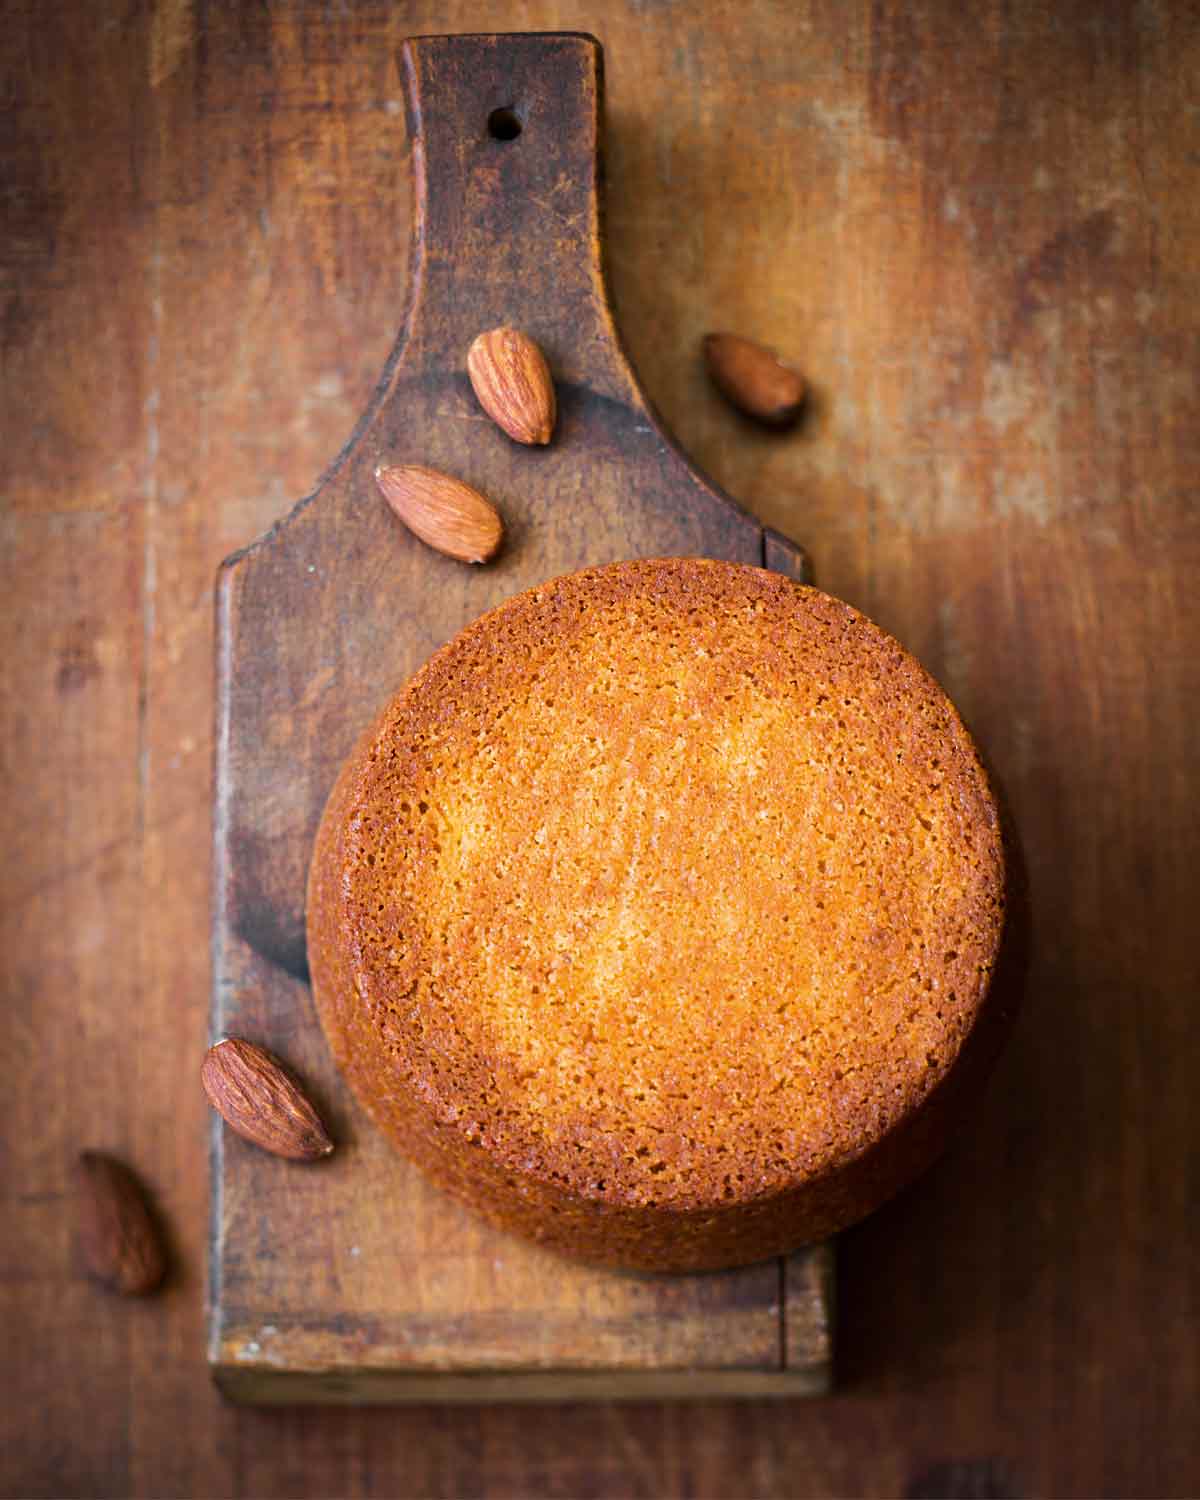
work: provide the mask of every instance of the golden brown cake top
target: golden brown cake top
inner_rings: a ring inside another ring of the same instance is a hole
[[[996,806],[968,733],[939,687],[898,643],[846,604],[761,569],[698,559],[617,564],[561,578],[506,602],[439,651],[389,706],[356,773],[343,838],[342,928],[378,1055],[374,1087],[385,1095],[402,1077],[430,1111],[512,1167],[600,1199],[696,1207],[778,1191],[855,1156],[927,1095],[953,1062],[985,994],[1003,919],[1004,869]]]

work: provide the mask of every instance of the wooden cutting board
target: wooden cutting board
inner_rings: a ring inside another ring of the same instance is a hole
[[[209,1359],[222,1390],[245,1401],[367,1401],[805,1394],[829,1385],[832,1247],[711,1276],[655,1277],[585,1268],[495,1231],[433,1189],[376,1134],[340,1079],[325,1045],[308,991],[303,908],[306,869],[318,817],[339,764],[381,704],[445,640],[498,601],[556,574],[625,557],[690,554],[744,560],[805,578],[803,551],[758,523],[692,469],[657,422],[621,350],[602,273],[600,205],[601,47],[584,34],[414,38],[402,48],[416,199],[409,300],[398,341],[370,407],[318,490],[260,541],[225,561],[218,583],[213,1035],[240,1034],[275,1049],[308,1080],[340,1147],[327,1164],[300,1167],[259,1153],[214,1123]],[[380,461],[427,463],[469,481],[500,504],[509,540],[494,565],[469,568],[433,553],[402,528],[379,498],[372,475]],[[537,450],[512,444],[478,409],[465,374],[465,353],[476,334],[504,322],[521,327],[543,346],[555,375],[561,412],[553,444]]]

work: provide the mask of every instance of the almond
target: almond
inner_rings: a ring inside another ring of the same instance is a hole
[[[75,1171],[80,1244],[89,1272],[103,1284],[125,1295],[145,1295],[155,1290],[162,1281],[166,1266],[165,1252],[141,1186],[131,1170],[110,1156],[87,1150],[79,1156]]]
[[[491,560],[503,541],[503,523],[498,511],[484,496],[463,482],[432,469],[415,465],[381,466],[374,473],[383,496],[396,514],[415,535],[434,549],[465,562],[479,563]]]
[[[468,374],[475,394],[484,410],[515,441],[530,445],[545,445],[550,441],[556,418],[555,390],[546,360],[537,344],[521,331],[510,327],[500,327],[477,336],[467,355]]]
[[[209,1049],[201,1069],[203,1087],[210,1103],[237,1134],[270,1153],[293,1160],[312,1161],[328,1155],[335,1149],[313,1106],[276,1058],[262,1048],[241,1038],[225,1038]]]
[[[764,424],[776,428],[787,428],[797,419],[805,398],[806,386],[801,374],[764,346],[730,333],[710,333],[704,338],[703,347],[708,370],[715,385],[735,407]]]

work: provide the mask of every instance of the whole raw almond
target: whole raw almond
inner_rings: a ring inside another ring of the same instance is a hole
[[[711,379],[725,397],[742,412],[771,427],[784,428],[794,424],[803,405],[806,389],[804,378],[770,349],[732,333],[709,333],[703,340],[704,355]]]
[[[331,1154],[334,1146],[313,1106],[276,1058],[262,1048],[241,1038],[225,1038],[209,1049],[201,1069],[202,1084],[210,1103],[237,1134],[270,1153],[293,1160],[312,1161]]]
[[[468,373],[475,395],[486,412],[515,441],[529,445],[545,445],[550,441],[556,418],[556,400],[554,386],[546,360],[539,346],[519,329],[503,326],[479,335],[473,342],[467,356]]]
[[[504,529],[499,512],[484,496],[463,482],[432,469],[415,465],[379,466],[375,476],[381,492],[393,510],[409,529],[429,546],[459,560],[472,563],[487,562],[497,553],[503,539]]]
[[[145,1295],[157,1289],[165,1274],[166,1258],[160,1235],[151,1216],[143,1190],[131,1170],[113,1157],[87,1150],[78,1157],[75,1172],[79,1235],[83,1255],[91,1275],[108,1287],[125,1295]]]

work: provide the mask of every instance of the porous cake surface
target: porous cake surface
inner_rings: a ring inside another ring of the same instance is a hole
[[[984,1007],[1004,925],[1004,854],[995,801],[968,733],[938,685],[898,643],[846,604],[761,569],[700,559],[622,563],[561,578],[506,602],[443,647],[393,700],[345,768],[324,818],[310,885],[310,960],[321,1018],[340,1061],[377,1120],[439,1181],[501,1222],[592,1258],[677,1267],[719,1264],[782,1250],[858,1216],[924,1163],[929,1144],[879,1153],[945,1084]]]

